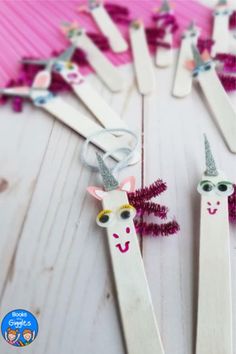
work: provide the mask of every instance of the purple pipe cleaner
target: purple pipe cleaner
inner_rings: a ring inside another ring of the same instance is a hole
[[[231,223],[235,223],[236,221],[236,186],[234,183],[234,190],[233,194],[229,196],[228,200],[229,214],[229,219]]]
[[[231,54],[217,53],[214,59],[220,61],[222,64],[223,62],[223,68],[224,72],[235,73],[236,73],[236,55]]]
[[[148,223],[142,219],[146,216],[153,215],[163,220],[167,218],[168,208],[159,204],[150,201],[150,199],[158,196],[166,190],[167,188],[166,184],[161,180],[157,180],[152,184],[150,186],[139,189],[134,192],[128,194],[129,203],[134,206],[137,212],[134,222],[137,232],[143,236],[151,235],[152,236],[166,236],[174,234],[178,232],[180,228],[178,224],[175,220],[165,223],[158,224],[156,223]]]
[[[229,24],[230,29],[235,29],[236,27],[236,11],[235,11],[231,14]]]

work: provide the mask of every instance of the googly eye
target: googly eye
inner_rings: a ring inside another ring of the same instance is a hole
[[[106,228],[107,227],[113,222],[113,214],[111,210],[102,210],[97,216],[96,221],[99,226],[102,227]]]
[[[199,72],[198,70],[194,70],[192,76],[195,78],[198,76]]]
[[[199,184],[197,189],[199,193],[205,195],[203,194],[208,194],[212,192],[214,190],[215,186],[212,182],[208,181],[201,181]]]
[[[220,12],[219,11],[215,11],[214,15],[216,16],[220,15]]]
[[[233,187],[232,183],[226,181],[222,181],[217,184],[217,194],[224,196],[224,195],[228,196],[232,194],[233,192]]]
[[[135,208],[131,205],[130,204],[126,204],[126,205],[121,206],[118,211],[118,215],[120,219],[121,220],[125,221],[131,219],[133,219],[136,213],[136,212]]]
[[[36,106],[37,105],[40,106],[45,104],[47,102],[46,97],[40,96],[36,98],[34,102]]]
[[[63,65],[59,63],[55,63],[53,67],[53,69],[57,72],[61,72],[63,69]]]
[[[204,70],[207,71],[209,71],[211,68],[211,64],[208,64],[204,66]]]
[[[190,35],[192,37],[194,37],[198,34],[196,32],[192,32]]]

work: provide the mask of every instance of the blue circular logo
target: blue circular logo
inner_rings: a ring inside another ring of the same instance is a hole
[[[18,309],[10,312],[3,318],[1,325],[1,331],[4,338],[9,344],[15,346],[19,347],[23,347],[28,345],[32,343],[35,339],[38,333],[38,324],[37,320],[33,314],[26,310]]]

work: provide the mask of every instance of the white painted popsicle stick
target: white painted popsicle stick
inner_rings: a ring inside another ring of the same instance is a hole
[[[128,49],[128,45],[119,30],[102,4],[100,4],[100,5],[92,9],[90,9],[90,12],[93,18],[101,31],[108,39],[113,52],[118,53],[124,52]]]
[[[229,51],[230,36],[229,27],[229,13],[224,15],[224,11],[229,11],[228,7],[226,6],[218,6],[215,11],[214,17],[213,28],[212,38],[215,42],[212,48],[212,56],[214,56],[218,53],[228,53]],[[217,15],[215,14],[218,13]]]
[[[233,354],[232,341],[232,310],[231,287],[230,255],[229,242],[228,205],[228,196],[220,197],[215,196],[209,197],[205,196],[201,196],[201,215],[200,238],[199,280],[198,306],[197,329],[196,354]],[[209,200],[214,208],[218,200],[221,203],[218,210],[215,215],[210,215],[207,210]],[[204,179],[211,180],[208,176]]]
[[[108,242],[111,258],[119,306],[122,325],[127,352],[127,354],[164,354],[164,350],[162,344],[157,323],[155,317],[149,289],[136,233],[134,226],[133,221],[129,221],[130,232],[128,239],[130,240],[129,251],[121,254],[115,245],[118,242],[122,242],[123,237],[123,244],[127,238],[125,232],[126,223],[123,221],[107,228],[107,232]],[[115,190],[107,193],[102,202],[104,209],[116,210],[118,206],[129,204],[126,192]],[[114,239],[113,233],[120,235],[120,239]]]
[[[80,48],[85,51],[88,60],[92,68],[93,68],[100,78],[107,86],[111,91],[116,92],[121,91],[124,87],[124,80],[118,69],[109,61],[106,57],[97,47],[85,33],[84,33],[76,37],[77,38],[71,41]]]
[[[86,138],[98,132],[102,129],[100,125],[90,119],[82,114],[77,110],[70,105],[65,102],[61,97],[57,96],[46,103],[41,107],[55,117],[60,121],[81,135]],[[116,137],[110,133],[106,133],[106,135],[100,135],[93,139],[93,143],[102,150],[108,152],[117,149],[121,147],[129,147],[130,139],[131,138],[124,135],[120,137]],[[125,156],[119,152],[115,152],[110,155],[116,160],[122,160]]]
[[[127,125],[119,116],[93,88],[86,80],[80,84],[73,84],[71,85],[75,93],[94,115],[104,127],[108,129],[121,128],[128,129]]]
[[[189,31],[185,31],[185,36],[186,37],[182,38],[181,43],[177,65],[172,94],[177,98],[181,98],[185,97],[191,93],[192,87],[192,77],[191,73],[186,67],[186,62],[189,60],[193,60],[192,48],[191,46],[192,44],[196,44],[198,39],[198,34],[194,37],[189,36]]]
[[[170,66],[173,62],[173,51],[172,47],[173,43],[173,36],[171,32],[167,33],[166,33],[163,39],[163,42],[170,44],[170,48],[158,47],[156,51],[156,53],[155,62],[158,67],[162,67],[162,68]]]
[[[130,36],[131,45],[132,53],[134,61],[134,66],[138,85],[138,89],[141,94],[146,95],[152,92],[155,88],[155,80],[154,69],[150,55],[145,34],[143,24],[137,20],[137,27],[135,26],[135,22],[131,25],[129,30]]]
[[[231,102],[220,81],[213,67],[210,70],[199,74],[198,80],[208,103],[215,119],[229,148],[231,152],[236,153],[236,113]]]

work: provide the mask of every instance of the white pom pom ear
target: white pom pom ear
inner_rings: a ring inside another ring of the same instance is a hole
[[[91,186],[87,188],[87,191],[94,197],[99,200],[102,200],[105,196],[108,193],[106,192],[100,188],[99,187]]]
[[[133,192],[135,188],[135,177],[133,176],[131,176],[127,178],[120,184],[119,189],[123,191],[129,192]]]

